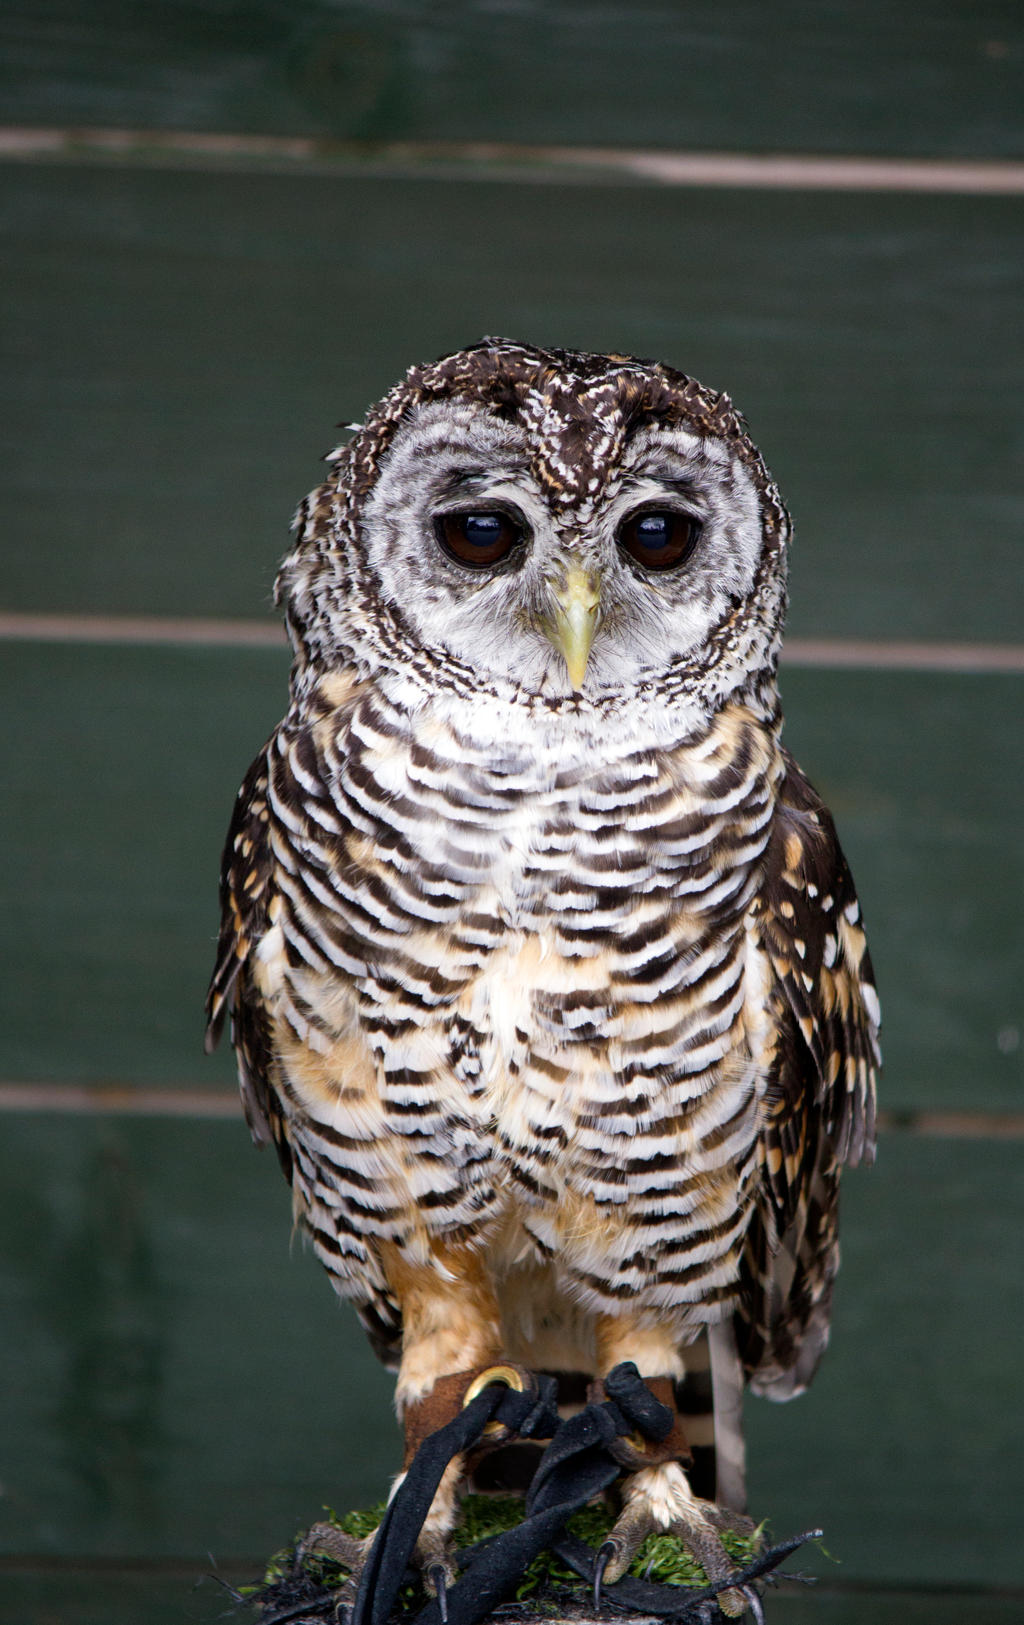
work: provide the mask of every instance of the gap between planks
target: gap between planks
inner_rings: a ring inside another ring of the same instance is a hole
[[[0,1112],[28,1112],[231,1120],[241,1121],[241,1108],[237,1093],[221,1090],[158,1087],[144,1088],[110,1084],[68,1084],[11,1081],[0,1084]],[[907,1133],[930,1137],[1024,1139],[1024,1112],[972,1111],[889,1111],[879,1111],[877,1122],[881,1132]]]
[[[270,620],[188,617],[118,616],[0,612],[0,642],[45,642],[148,646],[188,646],[286,649],[284,629]],[[1024,645],[938,641],[792,637],[784,641],[782,661],[792,667],[958,672],[968,674],[995,673],[1024,673]]]
[[[342,173],[532,183],[576,181],[735,189],[1009,196],[1024,196],[1024,163],[1015,160],[882,157],[842,155],[725,152],[490,142],[400,141],[372,142],[236,133],[134,128],[0,126],[0,162],[119,162],[151,167],[301,169],[307,173]]]

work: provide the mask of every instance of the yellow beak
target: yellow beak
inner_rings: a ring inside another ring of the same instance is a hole
[[[543,624],[544,633],[555,648],[562,654],[573,691],[579,691],[582,686],[597,625],[600,600],[599,578],[573,564],[567,571],[563,582],[554,592],[555,614]]]

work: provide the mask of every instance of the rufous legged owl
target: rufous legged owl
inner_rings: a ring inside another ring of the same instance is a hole
[[[743,1504],[740,1387],[784,1399],[808,1383],[827,1340],[837,1246],[839,1167],[872,1155],[878,1008],[856,895],[828,812],[782,744],[777,675],[791,525],[778,491],[732,402],[664,364],[489,340],[408,372],[331,460],[331,476],[302,503],[276,587],[294,649],[289,708],[242,784],[225,849],[220,948],[209,997],[210,1043],[229,1010],[247,1118],[256,1140],[276,1143],[301,1223],[339,1293],[353,1302],[378,1354],[397,1367],[397,1406],[409,1429],[442,1378],[454,1395],[498,1362],[601,1378],[622,1360],[677,1386],[709,1363],[719,1427],[716,1499],[700,1497],[678,1460],[636,1471],[624,1484],[607,1579],[617,1578],[651,1529],[675,1530],[718,1577],[730,1570],[717,1533]],[[459,1463],[445,1477],[419,1541],[421,1564],[449,1566]],[[745,1599],[726,1591],[721,1606],[738,1613]]]

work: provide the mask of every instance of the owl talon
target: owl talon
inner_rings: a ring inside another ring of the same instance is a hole
[[[752,1585],[747,1585],[739,1589],[739,1595],[745,1598],[754,1621],[754,1625],[765,1625],[765,1616],[760,1595]]]
[[[593,1605],[596,1612],[600,1610],[602,1599],[602,1585],[607,1567],[614,1556],[617,1550],[615,1543],[609,1540],[604,1542],[598,1550],[594,1560],[593,1579]]]
[[[447,1625],[449,1592],[457,1580],[459,1572],[448,1528],[426,1527],[421,1533],[412,1556],[411,1566],[419,1571],[426,1591],[437,1598],[442,1625]]]
[[[448,1575],[445,1565],[440,1562],[435,1562],[426,1570],[426,1578],[430,1587],[436,1595],[442,1625],[448,1625]]]

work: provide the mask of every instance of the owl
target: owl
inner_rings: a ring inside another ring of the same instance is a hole
[[[208,1002],[210,1045],[229,1011],[245,1110],[256,1141],[275,1143],[301,1224],[339,1293],[353,1302],[376,1352],[397,1370],[396,1403],[410,1450],[497,1367],[602,1377],[626,1360],[664,1397],[710,1395],[691,1424],[695,1455],[717,1450],[715,1478],[702,1488],[686,1453],[629,1471],[602,1559],[613,1582],[651,1531],[673,1530],[720,1580],[731,1572],[719,1535],[743,1507],[741,1388],[784,1400],[807,1385],[829,1336],[840,1166],[872,1156],[878,1008],[856,894],[828,812],[783,745],[776,671],[785,607],[790,521],[775,484],[730,399],[661,363],[489,340],[408,372],[329,461],[331,476],[302,503],[276,587],[294,649],[289,708],[242,783],[224,853],[221,939]],[[417,1559],[437,1584],[454,1579],[450,1542],[463,1462],[447,1472],[418,1542]],[[746,1599],[734,1589],[719,1598],[725,1612],[742,1612]]]

